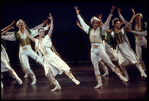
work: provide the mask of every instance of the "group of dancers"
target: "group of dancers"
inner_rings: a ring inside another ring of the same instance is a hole
[[[144,36],[147,36],[147,23],[142,23],[141,20],[144,16],[140,13],[135,14],[134,8],[133,10],[133,15],[130,22],[126,21],[121,14],[121,10],[118,8],[118,12],[120,19],[115,17],[112,21],[112,24],[114,27],[110,29],[110,25],[109,24],[111,19],[113,15],[113,12],[116,7],[112,6],[111,11],[107,19],[104,24],[102,21],[101,15],[93,16],[90,21],[92,27],[88,26],[84,21],[81,16],[77,6],[74,6],[77,16],[78,20],[76,24],[84,31],[89,35],[91,46],[91,61],[93,65],[94,69],[95,76],[97,81],[97,85],[93,88],[102,88],[103,86],[102,80],[102,76],[108,76],[109,74],[108,68],[106,67],[105,63],[110,67],[112,71],[116,73],[116,74],[122,81],[127,82],[129,79],[128,73],[125,67],[130,64],[134,64],[138,68],[140,72],[142,77],[147,77],[144,61],[143,63],[142,58],[142,49],[143,45],[147,50],[147,42]],[[50,12],[48,18],[50,20],[50,24],[48,24],[48,19],[41,24],[31,29],[28,28],[24,21],[20,19],[15,23],[19,30],[16,32],[7,32],[15,27],[11,26],[16,22],[14,21],[8,26],[2,29],[1,30],[1,39],[9,41],[17,41],[19,44],[19,58],[22,69],[25,74],[24,78],[30,77],[32,80],[31,86],[37,83],[36,77],[29,64],[28,56],[33,59],[43,67],[44,67],[45,75],[55,87],[50,91],[60,90],[61,88],[60,84],[55,78],[56,75],[64,73],[77,85],[81,83],[73,75],[71,71],[69,66],[62,60],[52,44],[51,37],[53,29],[53,18]],[[1,43],[1,72],[9,71],[10,75],[17,80],[20,85],[23,83],[11,66],[9,58],[5,49]],[[136,54],[131,48],[129,41],[127,37],[127,31],[134,33],[134,36],[136,40]],[[99,64],[103,69],[105,73],[101,76],[99,69]],[[35,42],[35,50],[34,52],[31,46],[31,41]],[[111,62],[113,61],[118,61],[120,69]],[[1,80],[1,88],[5,87],[4,86]],[[131,24],[135,18],[135,24],[133,25]],[[48,35],[44,33],[48,30]],[[124,23],[125,27],[121,27]],[[37,39],[35,37],[38,35]]]

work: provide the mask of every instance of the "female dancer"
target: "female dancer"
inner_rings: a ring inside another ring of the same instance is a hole
[[[3,45],[1,43],[1,72],[5,72],[8,71],[12,77],[16,79],[20,85],[22,84],[22,80],[21,80],[13,69],[10,64],[10,61],[6,51]],[[16,22],[14,20],[11,24],[3,29],[1,29],[1,35],[5,34],[6,32],[12,29],[14,29],[14,27],[10,27]],[[1,80],[1,88],[3,88],[3,84]]]
[[[134,9],[132,9],[133,13],[132,19],[130,21],[124,28],[121,28],[121,24],[122,25],[119,19],[117,18],[116,17],[113,21],[112,19],[112,24],[114,27],[112,32],[111,30],[111,35],[117,43],[116,49],[118,53],[118,62],[126,78],[129,79],[128,73],[127,72],[125,66],[129,64],[135,64],[137,68],[138,68],[140,72],[142,77],[147,77],[147,76],[143,69],[142,70],[142,66],[139,63],[138,57],[136,55],[131,48],[126,34],[126,30],[125,30],[132,22],[135,15]]]
[[[146,69],[145,65],[142,59],[142,48],[143,46],[146,50],[147,48],[147,41],[145,37],[137,34],[135,33],[134,33],[136,48],[135,46],[136,49],[135,50],[138,57],[140,61],[140,63],[144,69],[145,71]],[[147,30],[147,22],[143,22],[141,21],[143,17],[144,16],[140,13],[137,13],[134,18],[135,19],[135,23],[134,24],[130,24],[128,27],[133,30],[140,32]],[[128,23],[129,22],[125,20],[121,14],[120,9],[118,9],[118,13],[120,18],[124,23],[126,26]]]
[[[102,59],[103,59],[112,70],[114,72],[118,75],[120,79],[124,81],[128,81],[121,73],[118,67],[117,67],[113,64],[108,56],[105,51],[103,47],[102,40],[102,36],[99,36],[103,34],[109,27],[109,22],[113,14],[112,14],[115,8],[115,7],[112,6],[111,12],[108,17],[106,21],[100,29],[99,27],[100,21],[97,17],[93,16],[91,19],[91,24],[93,25],[93,29],[88,26],[84,21],[80,15],[79,12],[78,7],[75,6],[76,13],[81,25],[86,33],[88,33],[90,38],[91,48],[91,60],[93,64],[94,68],[94,70],[97,82],[98,82],[97,86],[93,88],[101,88],[102,86],[102,82],[101,75],[99,70],[98,61],[99,63]],[[100,61],[99,60],[100,58]]]
[[[43,54],[43,59],[44,65],[45,75],[55,86],[55,88],[50,91],[60,90],[61,88],[61,87],[58,82],[54,77],[58,74],[62,74],[64,71],[66,75],[75,83],[77,84],[75,85],[79,85],[80,83],[73,75],[70,70],[70,67],[58,56],[52,51],[50,47],[52,46],[51,38],[53,27],[53,19],[51,15],[51,13],[48,14],[51,16],[47,18],[51,19],[51,23],[50,27],[51,26],[49,31],[47,35],[45,35],[45,32],[43,28],[40,28],[38,29],[39,37],[36,39],[29,34],[27,34],[31,39],[31,40],[35,42],[35,44],[36,48],[35,48],[41,57]]]
[[[23,69],[23,71],[31,77],[32,81],[31,85],[37,84],[36,83],[36,77],[32,70],[31,69],[29,63],[28,57],[30,57],[35,60],[43,66],[43,62],[42,62],[40,57],[32,50],[30,41],[29,37],[26,36],[25,31],[26,28],[24,28],[25,24],[23,20],[21,19],[19,19],[16,24],[17,28],[18,26],[19,31],[17,33],[13,32],[7,32],[6,35],[1,36],[2,39],[9,41],[14,41],[18,40],[19,46],[19,57],[22,69]],[[43,24],[41,24],[36,27],[30,30],[32,36],[34,36],[38,34],[38,33],[36,29],[40,27],[41,26],[43,26]],[[47,30],[49,26],[46,26],[45,29]],[[29,29],[28,30],[29,32]]]

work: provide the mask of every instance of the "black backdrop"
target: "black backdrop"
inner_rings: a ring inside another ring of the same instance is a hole
[[[90,61],[90,45],[88,35],[81,30],[81,29],[77,27],[76,22],[77,18],[76,13],[74,7],[76,5],[80,11],[81,16],[82,16],[87,24],[91,26],[90,24],[90,20],[93,15],[97,16],[98,14],[102,14],[102,19],[104,23],[110,13],[111,5],[117,6],[115,7],[120,8],[121,8],[121,12],[125,19],[129,21],[132,16],[132,14],[131,7],[135,9],[136,13],[141,12],[143,15],[143,21],[147,21],[147,6],[146,2],[2,2],[1,5],[1,28],[3,28],[8,25],[14,20],[22,19],[26,22],[27,22],[29,28],[32,28],[41,23],[45,19],[47,19],[48,14],[51,13],[53,17],[54,23],[54,27],[52,37],[52,41],[57,51],[61,56],[62,59],[67,62],[74,61],[72,62],[83,61]],[[6,46],[9,57],[11,61],[10,63],[13,64],[19,64],[18,51],[18,44],[14,42],[7,42],[7,46]],[[135,48],[134,45],[134,40],[133,36],[130,36],[130,41],[133,49]],[[147,59],[147,51],[143,49],[143,59]],[[118,17],[117,9],[115,9],[114,14],[112,18]],[[30,60],[31,63],[35,63],[35,61],[31,59]],[[110,27],[112,28],[111,21],[110,23]],[[32,46],[34,50],[34,43]],[[14,30],[17,30],[16,26]]]

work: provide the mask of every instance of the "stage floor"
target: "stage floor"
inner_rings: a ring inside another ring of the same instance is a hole
[[[52,92],[50,90],[54,88],[54,86],[50,84],[49,80],[45,76],[43,67],[37,64],[38,65],[31,65],[31,67],[35,74],[37,79],[37,84],[32,86],[31,84],[30,86],[31,80],[32,79],[25,79],[23,78],[24,74],[20,66],[21,65],[12,65],[12,66],[21,79],[22,79],[23,83],[22,85],[19,85],[16,80],[9,76],[8,72],[1,73],[3,74],[3,78],[2,80],[4,87],[1,91],[1,99],[4,100],[74,100],[85,99],[106,100],[117,100],[121,99],[125,100],[132,99],[147,99],[147,78],[142,78],[139,71],[135,66],[131,65],[132,66],[127,66],[126,68],[129,74],[130,80],[126,83],[121,81],[117,75],[111,71],[112,70],[108,67],[110,73],[108,77],[102,77],[103,84],[103,88],[101,89],[94,89],[95,85],[96,86],[97,82],[95,78],[94,71],[92,64],[93,63],[87,62],[89,63],[83,63],[75,64],[71,63],[67,64],[71,67],[71,70],[75,77],[80,81],[80,85],[75,85],[75,83],[70,80],[64,73],[61,75],[57,75],[56,78],[59,82],[61,86],[62,89],[60,91],[56,91]],[[103,72],[102,68],[100,68],[101,74],[103,74]]]

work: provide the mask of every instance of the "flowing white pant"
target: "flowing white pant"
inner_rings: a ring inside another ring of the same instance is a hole
[[[138,39],[137,37],[135,42],[136,44],[136,53],[140,61],[142,60],[142,48],[143,46],[146,50],[147,48],[147,40],[143,37],[142,36],[142,40],[138,40]]]
[[[25,45],[27,46],[20,47],[19,56],[20,61],[22,69],[27,73],[30,74],[28,73],[33,73],[33,72],[30,67],[28,57],[30,57],[38,62],[43,66],[44,64],[42,60],[32,49],[30,45]],[[27,49],[22,49],[25,48]]]
[[[91,47],[91,60],[94,67],[95,76],[96,75],[100,75],[99,67],[98,62],[99,61],[103,59],[105,62],[112,70],[113,71],[115,72],[115,65],[113,64],[105,51],[105,50],[103,46],[103,44],[100,44],[96,45],[92,44]],[[96,48],[94,48],[94,46],[99,46]]]

